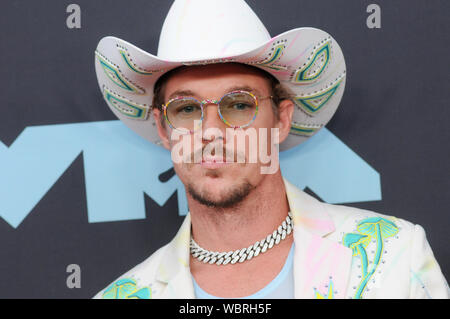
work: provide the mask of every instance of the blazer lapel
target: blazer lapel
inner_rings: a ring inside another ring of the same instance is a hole
[[[294,229],[294,241],[295,245],[294,264],[295,298],[311,298],[328,299],[343,298],[345,297],[350,274],[352,258],[352,252],[349,248],[323,237],[335,230],[334,223],[328,214],[326,205],[303,192],[285,180],[286,191],[291,211],[293,215]]]
[[[167,299],[191,299],[195,298],[192,280],[189,267],[189,246],[191,223],[189,214],[188,214],[174,239],[169,243],[164,255],[161,260],[160,264],[157,271],[156,279],[165,286],[162,293],[158,298]]]

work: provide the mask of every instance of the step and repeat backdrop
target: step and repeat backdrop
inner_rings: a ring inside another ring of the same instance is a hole
[[[161,27],[172,0],[75,0],[71,1],[57,0],[21,1],[11,0],[0,3],[0,270],[3,275],[0,281],[0,298],[90,298],[118,277],[145,259],[174,236],[188,211],[184,187],[173,172],[169,152],[148,143],[119,122],[108,108],[99,89],[94,68],[95,50],[100,39],[111,34],[156,55]],[[335,38],[343,50],[347,66],[346,88],[340,107],[328,125],[307,142],[280,154],[282,172],[288,180],[322,201],[367,209],[405,219],[423,226],[434,253],[447,279],[450,275],[449,221],[450,205],[450,85],[449,66],[450,2],[446,0],[404,0],[400,1],[330,0],[246,0],[273,36],[298,27],[311,26],[327,31]]]

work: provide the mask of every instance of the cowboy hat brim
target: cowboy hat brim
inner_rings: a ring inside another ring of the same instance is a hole
[[[314,28],[305,27],[291,30],[277,36],[249,51],[229,56],[209,57],[188,61],[172,61],[164,60],[118,38],[110,36],[101,39],[95,52],[95,68],[100,89],[107,104],[116,116],[132,130],[150,142],[161,145],[155,122],[151,113],[154,85],[163,74],[175,68],[182,66],[232,62],[245,64],[257,67],[273,75],[285,88],[295,103],[291,131],[288,138],[280,145],[280,150],[286,150],[303,142],[327,124],[334,114],[339,105],[345,88],[346,70],[344,56],[338,44],[327,32]]]

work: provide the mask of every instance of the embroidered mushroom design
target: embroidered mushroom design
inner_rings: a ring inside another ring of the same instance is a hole
[[[361,299],[364,292],[366,290],[367,284],[375,272],[380,263],[384,249],[384,240],[389,237],[395,236],[398,232],[398,227],[391,221],[387,219],[379,217],[372,217],[363,220],[357,224],[357,229],[358,233],[349,233],[344,235],[343,240],[344,245],[352,249],[353,253],[353,256],[358,256],[361,258],[362,270],[362,278],[354,296],[355,299]],[[374,238],[376,241],[376,251],[370,272],[368,268],[368,259],[366,249],[368,245]]]
[[[351,233],[347,233],[344,237],[343,241],[344,245],[352,249],[353,253],[353,256],[359,256],[361,260],[362,268],[362,275],[363,277],[367,275],[368,261],[367,254],[365,249],[368,245],[370,241],[370,237],[366,235],[357,234]]]

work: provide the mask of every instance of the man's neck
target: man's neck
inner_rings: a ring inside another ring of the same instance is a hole
[[[203,248],[214,251],[230,251],[247,247],[264,238],[275,230],[282,222],[286,218],[289,208],[284,183],[280,171],[276,174],[270,175],[266,175],[260,184],[250,192],[248,196],[234,208],[221,209],[209,207],[201,204],[196,201],[188,194],[193,236],[197,243]]]

